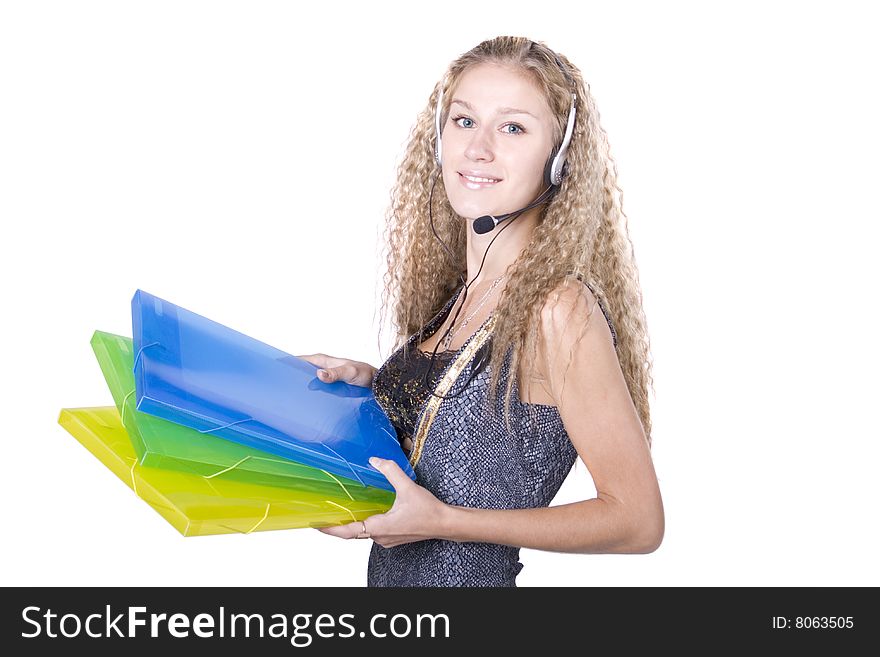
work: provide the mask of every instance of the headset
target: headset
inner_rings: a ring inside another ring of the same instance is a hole
[[[512,212],[495,216],[487,215],[475,219],[472,226],[475,233],[484,234],[493,230],[500,223],[511,218],[516,218],[528,210],[545,202],[562,183],[566,169],[565,165],[568,148],[572,137],[576,115],[577,96],[575,92],[576,85],[572,76],[554,51],[533,41],[530,48],[544,48],[554,59],[570,86],[571,100],[566,129],[561,144],[552,150],[544,168],[544,182],[546,189],[533,201],[523,208]],[[434,116],[435,132],[434,155],[438,170],[433,182],[429,199],[429,215],[432,232],[441,244],[454,259],[453,254],[437,233],[433,225],[432,212],[434,187],[442,167],[441,119],[445,82],[445,78],[439,90]],[[484,345],[478,357],[478,364],[474,366],[468,380],[462,388],[462,392],[470,382],[487,364]],[[462,294],[462,303],[457,310],[446,332],[450,332],[464,305],[469,285],[461,276],[464,287]],[[428,377],[434,366],[437,349],[444,336],[442,336],[431,355],[430,365],[423,377],[423,382],[427,385]],[[496,235],[486,248],[480,267],[474,279],[478,277],[486,258],[489,249],[498,235]],[[456,396],[460,393],[443,395],[443,399]],[[437,396],[436,392],[432,390],[431,394]]]

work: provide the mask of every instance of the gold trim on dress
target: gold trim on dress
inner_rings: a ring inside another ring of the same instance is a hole
[[[410,464],[414,468],[419,461],[428,431],[439,409],[440,404],[462,371],[478,349],[485,343],[491,332],[496,319],[493,314],[484,325],[471,337],[463,350],[449,366],[427,401],[421,415],[414,439],[413,451],[410,457]]]

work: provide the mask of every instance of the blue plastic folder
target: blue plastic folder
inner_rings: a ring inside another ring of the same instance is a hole
[[[416,477],[399,443],[394,429],[374,397],[371,389],[342,382],[324,383],[316,377],[317,366],[138,289],[132,300],[132,313],[136,407],[139,411],[361,482],[365,486],[394,490],[385,477],[367,462],[370,456],[393,460],[412,478]]]

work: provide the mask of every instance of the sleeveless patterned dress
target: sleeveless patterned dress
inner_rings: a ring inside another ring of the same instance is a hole
[[[503,394],[510,373],[511,349],[503,363],[494,413],[486,411],[491,370],[484,349],[473,355],[441,402],[419,450],[415,464],[416,482],[445,503],[473,508],[504,509],[547,507],[551,502],[577,459],[577,453],[568,436],[556,406],[520,402],[518,381],[514,380],[510,404],[510,432],[502,416]],[[479,542],[460,542],[432,539],[385,548],[373,542],[368,564],[368,586],[431,586],[512,587],[522,567],[518,547]],[[371,389],[397,432],[401,445],[407,437],[416,442],[414,435],[427,401],[448,367],[486,325],[491,317],[457,350],[437,353],[427,387],[422,380],[432,357],[417,347],[439,329],[461,291],[462,286],[428,324],[397,349],[375,373]],[[600,303],[616,344],[616,337],[606,310]]]

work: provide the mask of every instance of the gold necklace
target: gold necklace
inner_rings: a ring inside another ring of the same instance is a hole
[[[456,328],[451,327],[443,343],[444,351],[448,351],[454,335],[465,328],[478,311],[483,305],[500,282],[506,275],[506,273],[495,279],[475,308],[471,313],[464,321],[462,325]]]

